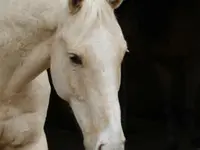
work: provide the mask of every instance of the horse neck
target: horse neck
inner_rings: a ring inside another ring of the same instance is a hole
[[[9,6],[8,11],[13,9],[14,12],[9,13],[5,13],[6,15],[1,15],[0,18],[0,93],[2,92],[3,88],[5,88],[12,77],[20,67],[20,65],[25,61],[22,61],[30,55],[33,51],[34,48],[41,43],[45,42],[48,39],[54,34],[57,26],[56,17],[56,9],[62,6],[59,4],[56,5],[52,4],[52,8],[47,11],[45,15],[43,14],[37,18],[31,19],[31,18],[37,10],[33,10],[26,13],[26,15],[23,11],[14,9],[15,6]],[[45,7],[44,4],[39,7],[45,11],[46,5]],[[46,2],[49,7],[48,1],[44,0],[40,0],[43,2],[47,1]],[[14,2],[26,2],[23,0],[19,1]],[[52,15],[55,15],[54,17],[48,17]],[[38,6],[40,2],[37,2]],[[3,18],[2,16],[7,16]]]
[[[30,36],[27,38],[26,36],[22,36],[18,39],[16,39],[20,36],[17,37],[14,33],[14,36],[13,33],[8,31],[3,31],[9,34],[7,39],[12,39],[12,41],[8,42],[10,40],[7,40],[7,42],[5,37],[4,40],[0,41],[0,85],[0,89],[5,86],[12,76],[16,70],[22,64],[24,59],[25,59],[32,53],[35,46],[38,45],[47,39],[52,36],[52,32],[37,31],[39,32],[32,35],[34,36]],[[1,32],[0,32],[0,37],[5,33]],[[6,45],[2,44],[3,42],[7,43]],[[20,34],[26,33],[26,31],[22,31],[24,32]]]
[[[15,70],[7,83],[5,88],[4,89],[3,94],[5,97],[10,96],[21,91],[24,86],[31,81],[36,77],[43,71],[48,68],[49,68],[50,64],[50,53],[51,45],[53,37],[50,38],[36,46],[27,57],[23,59],[21,64],[17,66]]]

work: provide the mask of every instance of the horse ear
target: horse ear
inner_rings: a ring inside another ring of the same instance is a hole
[[[84,0],[69,0],[69,10],[71,14],[75,14],[81,9],[82,5],[82,4]]]
[[[117,9],[121,4],[123,1],[124,0],[107,0],[113,9]]]

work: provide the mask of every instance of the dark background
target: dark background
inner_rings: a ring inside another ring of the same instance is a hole
[[[148,149],[159,150],[197,150],[200,146],[199,130],[200,110],[200,91],[199,87],[200,79],[200,10],[200,0],[125,0],[123,4],[116,11],[117,18],[122,28],[125,37],[128,43],[130,53],[126,54],[122,66],[122,82],[119,94],[122,113],[122,120],[123,126],[127,139],[126,149],[131,150],[144,150]],[[47,135],[50,150],[82,150],[82,137],[78,126],[72,112],[67,103],[59,98],[52,86],[52,90],[47,119],[45,127]]]

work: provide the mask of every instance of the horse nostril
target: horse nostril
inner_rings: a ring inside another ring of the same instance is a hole
[[[99,148],[98,149],[98,150],[102,150],[103,146],[105,146],[105,144],[100,144]]]

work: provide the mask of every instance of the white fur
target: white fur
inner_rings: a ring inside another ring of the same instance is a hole
[[[124,137],[120,121],[120,109],[118,99],[118,92],[120,84],[120,67],[126,48],[126,44],[120,28],[116,20],[112,9],[106,0],[84,0],[81,9],[75,14],[69,14],[68,0],[0,0],[0,7],[2,7],[0,14],[0,150],[31,150],[35,149],[46,150],[47,146],[43,129],[49,98],[50,88],[45,70],[50,67],[54,86],[58,94],[64,99],[68,101],[74,112],[77,120],[82,130],[84,137],[85,148],[88,150],[97,150],[101,144],[105,144],[102,150],[123,150]],[[83,60],[83,66],[77,66],[72,63],[69,58],[69,53],[74,53],[80,55]]]

